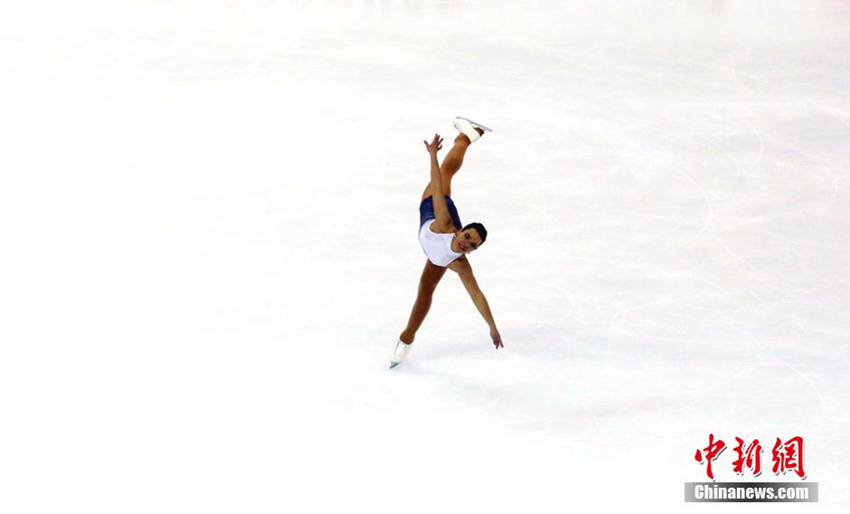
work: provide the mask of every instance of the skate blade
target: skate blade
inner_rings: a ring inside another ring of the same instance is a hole
[[[392,369],[400,364],[401,363],[391,363],[389,367],[389,369]]]
[[[467,118],[459,116],[456,117],[458,118],[467,121],[475,127],[481,128],[484,132],[492,132],[492,129],[489,128],[481,124]]]

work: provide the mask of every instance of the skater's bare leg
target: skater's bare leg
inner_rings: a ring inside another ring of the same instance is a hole
[[[440,167],[442,189],[442,193],[447,196],[451,196],[451,182],[453,177],[459,170],[462,166],[465,154],[471,142],[469,138],[463,134],[458,134],[454,141],[454,145],[446,155]],[[430,183],[425,189],[422,196],[421,201],[432,195],[431,187]],[[483,130],[477,129],[476,130],[483,134]]]
[[[421,277],[417,297],[411,313],[407,326],[398,338],[403,342],[410,345],[414,340],[415,335],[425,318],[431,306],[433,294],[438,284],[445,273],[447,268],[434,265],[427,260]]]

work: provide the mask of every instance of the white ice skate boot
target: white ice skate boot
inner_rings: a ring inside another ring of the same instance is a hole
[[[390,370],[396,366],[404,361],[411,349],[411,345],[404,343],[399,339],[390,360]]]
[[[468,137],[472,143],[473,142],[477,141],[481,135],[476,129],[477,128],[485,132],[493,132],[490,128],[463,117],[456,117],[453,123],[457,130]]]

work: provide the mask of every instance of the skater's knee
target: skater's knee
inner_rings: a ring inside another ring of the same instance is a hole
[[[420,295],[428,296],[428,297],[432,296],[437,287],[438,281],[432,281],[424,280],[420,282],[419,291]]]

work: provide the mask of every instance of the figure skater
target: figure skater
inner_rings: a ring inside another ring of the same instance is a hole
[[[442,166],[438,165],[437,153],[442,147],[443,139],[436,133],[431,143],[423,141],[430,156],[431,179],[422,195],[420,210],[419,240],[427,259],[420,281],[418,292],[407,326],[402,332],[390,360],[390,368],[397,366],[407,357],[416,334],[429,310],[435,288],[448,268],[457,273],[479,312],[490,328],[490,335],[496,349],[503,347],[501,337],[492,316],[487,300],[479,288],[466,255],[475,251],[486,241],[487,231],[481,223],[471,223],[465,226],[461,224],[458,212],[451,198],[451,180],[461,167],[467,148],[486,132],[492,132],[489,128],[465,118],[458,117],[453,122],[459,133],[452,148],[444,158]]]

